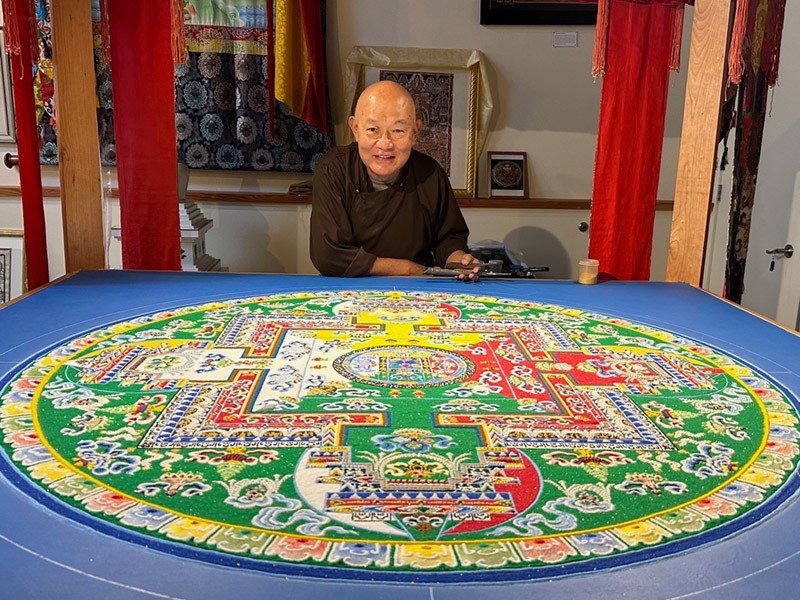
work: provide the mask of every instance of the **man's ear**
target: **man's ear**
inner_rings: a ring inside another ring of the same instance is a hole
[[[348,119],[348,125],[353,135],[356,140],[358,139],[358,129],[357,120],[356,120],[355,116],[350,116]]]
[[[412,144],[418,138],[421,132],[423,126],[423,122],[421,119],[417,119],[414,124],[415,129],[414,129],[412,137]]]

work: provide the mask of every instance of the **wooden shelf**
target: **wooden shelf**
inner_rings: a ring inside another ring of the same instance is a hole
[[[464,198],[460,197],[456,199],[462,208],[506,208],[529,209],[567,210],[590,210],[591,201],[587,199],[511,198]],[[288,194],[233,192],[202,192],[190,190],[187,194],[187,199],[197,202],[246,203],[277,204],[310,204],[311,200],[310,196],[301,196]],[[656,201],[656,210],[671,211],[673,204],[671,200]]]
[[[459,205],[463,208],[501,208],[563,210],[590,210],[591,201],[587,199],[512,198],[457,198]],[[187,200],[200,203],[206,202],[255,204],[284,204],[307,205],[311,202],[311,196],[302,196],[284,193],[202,191],[188,190]],[[20,186],[0,186],[0,198],[20,197]],[[656,211],[670,211],[674,208],[672,200],[658,200],[656,204]],[[45,187],[42,192],[45,198],[59,197],[60,191],[58,187]],[[118,189],[111,189],[111,197],[118,197]]]
[[[585,199],[570,200],[560,199],[473,198],[464,198],[458,197],[457,201],[462,208],[524,208],[564,210],[589,210],[591,200]],[[278,204],[310,204],[311,200],[310,196],[300,196],[288,194],[232,192],[198,192],[189,190],[186,198],[196,202],[247,203]]]

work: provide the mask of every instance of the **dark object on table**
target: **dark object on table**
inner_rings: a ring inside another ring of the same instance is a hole
[[[481,276],[501,276],[535,278],[535,273],[550,271],[549,266],[530,266],[522,260],[522,253],[507,247],[504,243],[494,240],[483,240],[469,245],[470,254],[487,266],[479,272]]]
[[[492,240],[485,240],[469,246],[470,253],[480,261],[470,267],[457,262],[447,263],[444,268],[440,267],[429,267],[424,270],[422,274],[437,276],[454,276],[471,273],[475,266],[479,267],[478,275],[482,278],[490,277],[507,278],[535,278],[535,273],[549,271],[549,266],[537,266],[531,267],[521,260],[521,254],[506,247],[503,243]]]

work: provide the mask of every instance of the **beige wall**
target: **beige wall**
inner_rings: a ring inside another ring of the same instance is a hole
[[[478,193],[486,196],[485,157],[486,150],[523,151],[528,152],[531,197],[560,199],[590,198],[602,80],[594,81],[590,75],[594,27],[482,26],[479,22],[479,0],[328,0],[328,56],[329,82],[336,135],[344,140],[346,113],[344,93],[344,61],[353,45],[373,45],[436,48],[468,48],[482,51],[486,55],[495,108],[488,137],[478,161]],[[201,209],[215,224],[207,235],[207,251],[231,271],[315,272],[308,258],[308,206],[204,203]],[[472,231],[471,241],[489,238],[504,241],[524,251],[528,263],[551,265],[550,277],[563,278],[576,277],[576,262],[587,252],[588,234],[577,231],[578,223],[589,220],[586,211],[469,208],[463,211]],[[289,184],[310,178],[309,174],[266,174],[192,171],[189,189],[208,190],[285,192]],[[686,68],[671,77],[659,199],[671,199],[674,193]],[[46,202],[51,277],[64,273],[61,227],[57,201]],[[656,219],[652,278],[664,278],[670,213],[660,213]],[[18,200],[0,199],[0,228],[21,226],[21,211]],[[552,48],[553,31],[577,31],[578,48]],[[0,185],[18,185],[17,171],[0,167]],[[112,239],[109,245],[109,266],[120,265],[118,243]],[[57,184],[57,169],[45,168],[45,185]],[[687,12],[684,63],[687,57],[691,10]],[[112,202],[109,224],[117,224],[116,207]],[[105,170],[106,185],[113,184],[114,170]]]

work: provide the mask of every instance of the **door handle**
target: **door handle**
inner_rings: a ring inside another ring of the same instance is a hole
[[[791,244],[787,244],[782,248],[777,248],[770,250],[766,250],[766,254],[775,256],[776,255],[781,255],[786,258],[791,258],[795,250]]]

